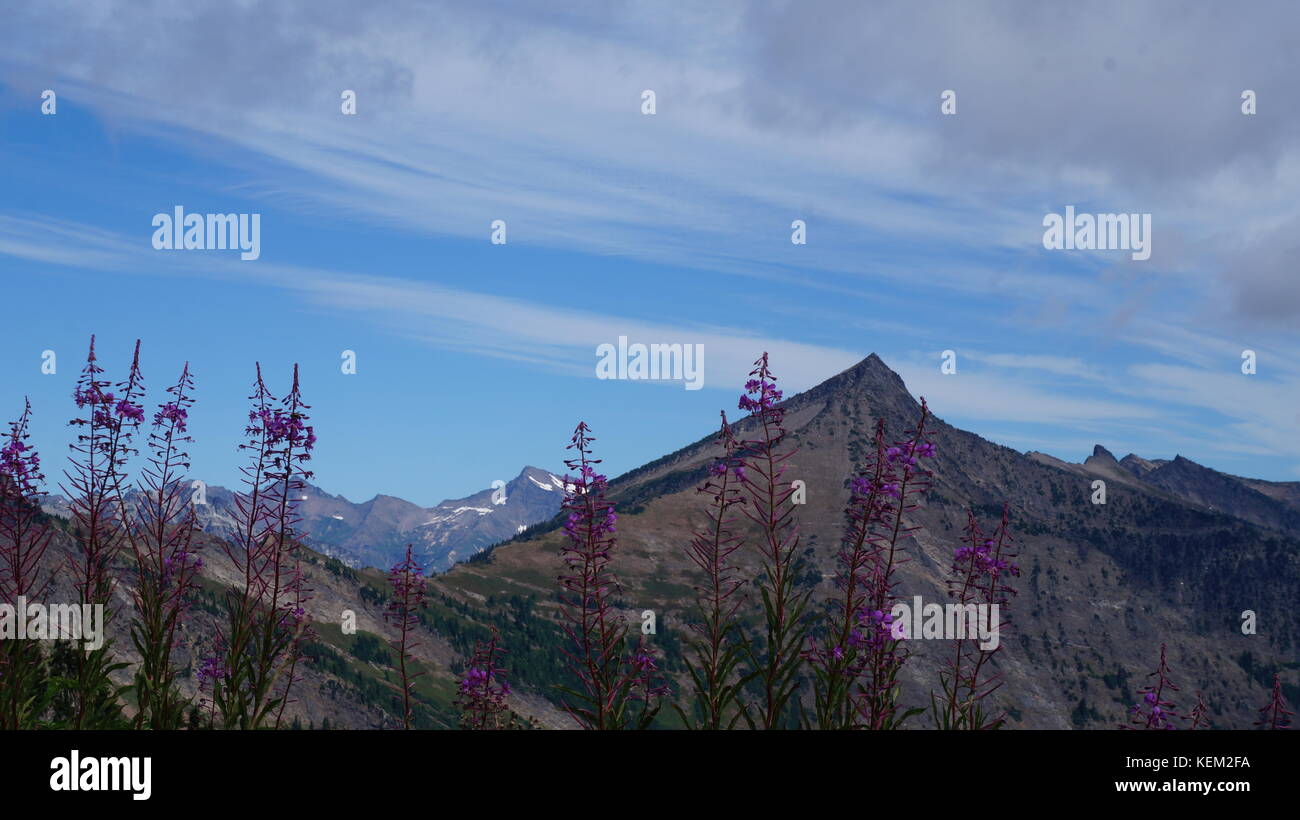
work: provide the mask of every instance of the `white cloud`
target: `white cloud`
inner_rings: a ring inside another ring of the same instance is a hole
[[[1090,364],[1076,357],[1066,357],[1036,354],[988,353],[977,351],[963,350],[963,356],[995,367],[1004,368],[1036,370],[1054,374],[1091,380],[1101,380],[1105,378],[1097,365]]]
[[[1163,364],[1134,365],[1129,369],[1133,378],[1127,383],[1132,394],[1188,408],[1199,408],[1210,411],[1223,419],[1222,425],[1203,440],[1203,444],[1227,451],[1260,455],[1288,454],[1300,456],[1300,389],[1294,381],[1277,382],[1259,374],[1249,376],[1228,368],[1210,370]]]
[[[629,342],[704,345],[704,388],[736,389],[761,353],[767,350],[787,392],[806,389],[858,362],[869,353],[803,343],[762,333],[748,334],[714,326],[654,322],[436,285],[416,279],[335,271],[260,261],[255,265],[200,253],[186,255],[185,273],[293,291],[302,299],[338,312],[360,314],[379,327],[444,348],[543,365],[561,371],[588,376],[594,372],[597,346],[627,335]],[[0,253],[29,261],[96,269],[107,268],[144,275],[175,275],[175,256],[103,231],[71,223],[0,218]],[[32,236],[32,241],[20,243],[13,238],[20,235]]]
[[[363,313],[378,323],[441,346],[454,347],[484,355],[537,362],[575,374],[592,375],[596,362],[595,348],[602,343],[616,344],[622,335],[631,343],[691,344],[704,346],[705,387],[732,390],[742,383],[759,355],[766,350],[787,391],[803,390],[857,363],[867,354],[777,338],[764,334],[741,334],[714,327],[662,324],[557,306],[538,305],[514,299],[379,276],[344,275],[300,269],[284,269],[274,278],[312,300],[339,310]]]
[[[980,372],[962,372],[960,365],[956,374],[941,374],[937,357],[932,365],[908,363],[895,366],[913,395],[924,396],[939,416],[986,421],[1009,422],[1028,422],[1069,427],[1102,420],[1157,419],[1161,413],[1155,408],[1135,403],[1092,398],[1077,390],[1069,393],[1056,389],[1043,388],[999,374]]]

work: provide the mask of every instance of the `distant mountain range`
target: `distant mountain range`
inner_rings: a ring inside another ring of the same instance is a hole
[[[933,418],[934,485],[907,519],[906,562],[900,566],[898,594],[939,602],[970,509],[990,528],[1008,503],[1022,571],[1004,626],[1004,648],[995,664],[1004,681],[990,706],[1007,712],[1011,728],[1111,728],[1121,722],[1166,644],[1184,712],[1202,691],[1215,728],[1250,728],[1278,670],[1291,703],[1300,702],[1300,646],[1300,482],[1271,482],[1224,474],[1186,459],[1116,458],[1100,444],[1082,464],[1007,448]],[[555,579],[560,570],[562,478],[530,466],[505,486],[505,504],[493,504],[491,488],[428,508],[382,494],[360,505],[311,487],[300,502],[311,551],[306,552],[313,595],[308,607],[319,637],[290,713],[307,724],[357,728],[393,726],[394,674],[383,645],[396,634],[384,615],[385,573],[410,541],[423,561],[442,573],[429,582],[429,608],[418,644],[421,701],[428,709],[428,725],[454,725],[455,677],[478,641],[497,629],[511,664],[512,707],[548,728],[573,726],[555,704],[555,686],[569,684],[563,672],[566,638],[556,621]],[[611,480],[610,499],[618,506],[618,541],[611,566],[620,583],[617,606],[635,624],[646,608],[657,613],[657,634],[648,638],[663,655],[662,669],[679,693],[689,682],[682,662],[698,577],[684,550],[703,521],[705,500],[696,490],[720,452],[712,434]],[[797,581],[818,608],[836,594],[833,580],[850,481],[870,451],[875,418],[885,417],[890,438],[901,437],[915,422],[920,407],[897,374],[875,356],[784,402],[790,444],[797,447],[788,476],[806,482],[807,502],[796,511],[808,566]],[[216,539],[230,523],[231,493],[211,486],[204,518],[202,594],[178,659],[192,667],[183,684],[192,695],[194,663],[213,650],[224,588],[240,580]],[[907,705],[925,706],[949,643],[913,641],[900,696]],[[74,595],[69,575],[58,571],[76,552],[66,521],[45,560],[56,581],[52,599]],[[115,646],[126,661],[133,659],[126,618],[116,618]],[[754,548],[736,552],[743,576],[752,581],[760,572]],[[345,609],[358,614],[358,633],[344,635],[337,626]],[[735,423],[738,437],[754,438],[754,424],[747,418]],[[1243,635],[1243,612],[1255,613],[1257,631]],[[1098,478],[1106,483],[1106,503],[1093,503]],[[567,431],[550,431],[560,456]],[[123,583],[130,584],[130,563],[122,558]],[[749,585],[749,610],[759,606]]]
[[[1227,475],[1180,457],[1165,462],[1130,455],[1119,461],[1100,445],[1082,465],[1001,446],[934,418],[934,484],[905,525],[921,527],[906,542],[908,561],[902,566],[898,594],[946,601],[945,579],[971,509],[991,531],[1006,502],[1023,572],[1010,612],[1010,637],[998,665],[1006,683],[995,696],[996,706],[1008,710],[1011,726],[1035,728],[1108,728],[1120,723],[1166,643],[1185,711],[1201,690],[1219,728],[1249,728],[1267,697],[1272,671],[1282,671],[1289,698],[1296,703],[1300,650],[1300,482],[1271,482]],[[787,474],[806,483],[808,501],[796,511],[809,570],[800,579],[818,604],[835,596],[834,578],[849,484],[871,450],[874,419],[885,417],[890,438],[901,438],[916,422],[920,407],[898,375],[875,355],[784,403],[790,445],[798,447]],[[611,480],[610,497],[619,509],[619,542],[613,563],[628,614],[656,610],[662,648],[686,636],[698,577],[685,552],[693,528],[704,522],[703,499],[695,490],[720,452],[712,435]],[[464,602],[469,612],[485,598],[532,597],[550,607],[561,534],[557,519],[437,578],[437,589]],[[906,670],[903,697],[911,705],[925,705],[942,661],[942,642],[918,641]],[[737,552],[750,579],[760,572],[754,549]],[[1242,634],[1243,612],[1257,615],[1258,634]],[[739,439],[758,435],[750,418],[736,424]],[[1105,482],[1105,504],[1093,503],[1097,478]]]
[[[508,539],[532,525],[551,519],[559,510],[563,494],[562,478],[539,468],[527,467],[498,491],[490,488],[427,508],[393,496],[380,495],[360,504],[308,484],[298,504],[306,543],[316,551],[353,567],[389,568],[402,559],[407,543],[412,544],[418,559],[428,572],[440,572],[497,542]],[[226,539],[236,532],[235,493],[221,486],[208,485],[205,492],[207,503],[198,507],[201,530]],[[46,499],[45,510],[66,518],[69,514],[67,500],[56,495]],[[133,500],[136,490],[128,491],[127,501]]]
[[[1093,454],[1078,465],[1066,463],[1042,453],[1031,452],[1026,455],[1044,464],[1106,480],[1114,480],[1121,486],[1139,487],[1144,491],[1195,504],[1210,511],[1222,512],[1266,528],[1300,538],[1300,482],[1274,482],[1239,477],[1212,470],[1180,455],[1171,460],[1148,460],[1130,453],[1118,461],[1104,446],[1096,445]]]

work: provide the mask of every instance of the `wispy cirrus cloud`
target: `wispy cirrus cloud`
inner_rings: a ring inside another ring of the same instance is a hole
[[[1291,239],[1300,218],[1300,104],[1291,102],[1287,31],[1297,12],[1276,2],[1182,14],[1178,5],[1108,2],[1046,15],[1030,3],[965,3],[956,11],[907,3],[713,4],[668,15],[646,3],[591,5],[576,13],[505,3],[392,4],[104,3],[54,2],[13,10],[0,32],[5,103],[30,107],[37,90],[56,85],[67,104],[92,111],[113,142],[178,154],[193,162],[186,176],[150,180],[153,168],[134,168],[141,192],[122,192],[123,206],[140,210],[183,183],[214,197],[237,196],[281,212],[278,248],[293,248],[285,234],[369,230],[412,240],[485,241],[490,220],[508,220],[513,253],[495,276],[389,257],[350,265],[312,264],[273,249],[255,270],[212,257],[184,257],[183,274],[291,293],[304,310],[352,318],[431,346],[581,375],[594,345],[623,335],[706,344],[709,373],[745,371],[756,347],[770,347],[795,385],[808,386],[875,350],[894,351],[914,388],[975,421],[1057,426],[1062,443],[1103,425],[1222,452],[1267,452],[1286,433],[1285,392],[1251,394],[1263,408],[1231,404],[1241,349],[1260,352],[1262,384],[1296,371]],[[24,271],[55,267],[152,276],[177,275],[180,258],[147,253],[147,238],[49,220],[0,204],[0,252]],[[1149,265],[1042,249],[1041,216],[1067,205],[1154,214],[1156,255]],[[538,255],[560,251],[586,254],[609,268],[601,300],[574,306],[559,288],[533,288]],[[675,316],[644,299],[663,271],[690,280],[672,306],[717,306]],[[948,382],[904,352],[954,347],[970,367]],[[1260,92],[1260,116],[1241,116],[1238,95],[1244,87]],[[958,116],[938,115],[939,91],[958,91]],[[358,91],[358,117],[338,113],[341,89]],[[791,219],[808,220],[809,244],[790,245]],[[640,115],[640,92],[657,90],[658,114]],[[1213,55],[1190,44],[1217,42]]]
[[[1259,455],[1283,454],[1300,459],[1300,388],[1292,378],[1280,380],[1259,374],[1253,375],[1164,364],[1141,364],[1130,367],[1132,393],[1174,406],[1199,408],[1212,412],[1219,421],[1201,441],[1210,446],[1231,452]]]
[[[766,351],[783,364],[782,381],[789,391],[804,390],[860,361],[862,354],[852,351],[796,342],[765,333],[743,334],[717,326],[668,324],[533,303],[493,295],[463,291],[387,277],[284,269],[284,282],[309,300],[341,311],[356,312],[410,336],[440,346],[484,355],[537,362],[573,375],[590,376],[594,371],[598,344],[616,344],[621,335],[630,343],[703,345],[705,353],[705,387],[733,390],[751,368],[758,352]]]
[[[178,270],[174,253],[153,251],[145,243],[88,226],[68,222],[0,217],[0,254],[31,262],[81,268],[122,270],[149,276],[202,276],[291,291],[303,302],[340,314],[358,314],[375,325],[437,347],[538,364],[572,375],[591,376],[596,365],[595,347],[626,337],[630,343],[692,344],[705,346],[705,387],[730,389],[748,372],[757,353],[766,350],[783,363],[783,380],[790,390],[803,390],[859,361],[863,354],[837,348],[803,343],[760,332],[746,333],[714,325],[655,322],[443,286],[417,279],[274,263],[245,264],[236,260],[198,253],[186,256],[184,268]]]
[[[1028,379],[1017,379],[998,372],[976,372],[940,373],[937,357],[933,365],[920,365],[909,362],[895,367],[913,394],[925,396],[940,416],[970,420],[1080,426],[1102,421],[1127,420],[1151,420],[1161,416],[1158,409],[1139,402],[1107,399],[1078,394],[1066,394]]]
[[[1093,380],[1103,380],[1105,375],[1100,366],[1086,362],[1082,359],[1074,357],[1012,353],[990,353],[978,351],[964,350],[965,357],[999,368],[1007,368],[1038,371],[1058,375]]]

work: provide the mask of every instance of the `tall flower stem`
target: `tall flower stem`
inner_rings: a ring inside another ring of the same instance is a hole
[[[1121,729],[1166,730],[1176,728],[1174,721],[1179,719],[1176,705],[1170,698],[1170,693],[1179,691],[1179,687],[1173,683],[1166,657],[1166,647],[1163,643],[1160,648],[1159,664],[1156,671],[1147,676],[1156,679],[1140,690],[1141,701],[1128,709],[1129,723],[1120,725]]]
[[[565,476],[566,494],[562,509],[569,514],[563,528],[568,542],[560,551],[567,571],[559,577],[561,592],[561,618],[571,646],[565,652],[571,670],[581,689],[559,687],[566,698],[565,709],[583,729],[610,730],[649,726],[659,708],[657,697],[646,703],[635,717],[629,710],[631,692],[640,680],[627,652],[627,622],[614,610],[613,597],[620,587],[610,568],[612,554],[616,548],[615,526],[617,519],[613,504],[606,499],[607,478],[594,469],[601,461],[592,457],[590,427],[580,421],[567,448],[576,450],[576,457],[566,460],[566,467],[577,474]]]
[[[696,694],[691,714],[674,703],[674,707],[687,727],[714,730],[732,728],[747,708],[740,696],[746,680],[736,672],[743,657],[743,645],[736,613],[743,600],[736,593],[744,585],[729,557],[744,545],[742,536],[735,528],[737,519],[732,507],[745,502],[739,487],[744,470],[737,453],[738,445],[723,412],[719,439],[723,457],[712,466],[709,479],[696,490],[708,496],[707,526],[693,535],[688,551],[689,558],[704,575],[704,584],[696,589],[696,608],[699,620],[689,626],[696,636],[691,642],[692,657],[686,660]]]
[[[900,638],[892,621],[891,609],[897,600],[895,573],[907,561],[902,540],[918,528],[906,525],[906,516],[918,506],[914,500],[930,488],[930,472],[919,465],[921,460],[935,456],[935,447],[928,440],[929,407],[922,397],[919,420],[907,436],[877,455],[875,467],[881,471],[875,481],[879,511],[871,520],[869,539],[873,546],[867,553],[867,605],[859,612],[857,647],[861,669],[853,697],[855,713],[854,724],[872,730],[897,729],[920,708],[898,713],[899,675],[908,655],[905,645],[906,635]],[[860,485],[859,494],[868,494],[870,490]]]
[[[511,691],[500,661],[504,651],[500,646],[498,630],[493,625],[488,641],[477,641],[474,652],[458,688],[457,704],[461,710],[460,727],[469,730],[495,730],[511,728],[516,724],[510,717],[508,698]]]
[[[967,634],[957,636],[947,670],[940,673],[943,699],[932,698],[936,727],[943,729],[996,729],[1005,721],[1002,716],[990,716],[983,707],[983,702],[1002,685],[998,675],[986,676],[985,667],[1002,647],[1000,633],[1007,619],[1003,613],[1015,591],[1007,582],[1007,578],[1019,575],[1019,567],[1009,559],[1014,558],[1009,531],[1009,509],[1004,505],[1003,515],[993,538],[985,538],[973,512],[968,512],[967,543],[956,551],[949,586],[949,594],[963,610],[968,624],[982,611],[990,624],[994,610],[998,613],[996,644],[986,649],[978,639]]]
[[[1259,710],[1261,718],[1254,724],[1262,729],[1273,730],[1282,730],[1291,728],[1294,712],[1288,708],[1287,702],[1282,690],[1280,674],[1276,672],[1273,677],[1270,699],[1266,705]]]
[[[738,406],[750,412],[760,437],[744,442],[742,482],[748,503],[743,513],[757,526],[763,576],[759,586],[765,617],[765,640],[761,655],[751,644],[748,653],[762,692],[753,724],[764,729],[784,728],[790,723],[786,710],[799,685],[799,672],[803,659],[800,652],[811,624],[805,616],[810,591],[800,594],[795,584],[801,564],[799,557],[799,530],[790,500],[795,488],[783,479],[794,450],[785,448],[784,411],[778,406],[783,398],[765,353],[756,361]]]
[[[135,728],[174,729],[180,727],[187,703],[175,686],[176,671],[171,664],[171,654],[186,613],[187,596],[192,592],[202,561],[192,543],[197,524],[195,509],[187,495],[184,471],[190,466],[184,447],[193,440],[186,434],[189,408],[192,404],[193,379],[186,364],[176,384],[168,389],[170,397],[155,414],[148,445],[151,452],[140,479],[138,512],[132,516],[124,508],[121,514],[136,567],[137,581],[133,594],[136,612],[131,631],[132,639],[142,658],[133,683],[138,707]]]
[[[23,415],[13,422],[0,450],[0,602],[17,608],[20,598],[37,599],[42,595],[50,580],[48,574],[41,571],[41,563],[53,533],[41,509],[41,484],[44,479],[38,453],[28,444],[31,403],[25,399]],[[0,729],[13,730],[35,728],[47,702],[44,659],[39,644],[32,641],[0,640]]]
[[[112,383],[101,378],[104,371],[98,364],[92,335],[87,361],[73,396],[78,408],[87,411],[88,418],[74,418],[69,424],[82,430],[72,447],[64,494],[70,496],[78,553],[71,566],[82,605],[103,607],[105,625],[112,617],[111,603],[114,581],[109,569],[125,544],[122,495],[127,459],[135,452],[131,447],[132,436],[145,415],[139,404],[144,387],[139,365],[140,342],[136,341],[133,359],[127,379],[119,383],[120,398],[108,390]],[[75,684],[72,689],[73,704],[67,724],[76,729],[112,727],[119,721],[118,690],[109,676],[126,665],[112,662],[111,643],[106,639],[98,649],[73,652]]]
[[[857,627],[865,610],[871,590],[870,568],[877,550],[874,533],[884,519],[883,488],[891,474],[886,454],[884,419],[879,419],[875,427],[873,456],[863,473],[850,482],[850,498],[845,514],[847,525],[838,556],[835,582],[841,596],[831,603],[828,641],[826,647],[817,647],[814,642],[805,653],[816,677],[814,712],[815,727],[822,729],[845,729],[854,727],[857,722],[852,700],[854,689],[863,670],[867,645]]]
[[[412,695],[414,680],[420,673],[412,674],[408,667],[412,659],[412,650],[419,645],[414,642],[413,633],[419,622],[419,612],[424,606],[427,585],[422,566],[413,558],[412,545],[407,544],[405,558],[390,570],[389,579],[392,595],[385,614],[386,619],[398,626],[399,638],[391,644],[398,654],[403,700],[403,729],[411,729],[413,720]]]
[[[312,474],[304,468],[316,441],[299,389],[298,368],[294,367],[291,391],[274,407],[275,399],[265,385],[259,364],[243,449],[251,454],[250,464],[243,468],[246,490],[236,498],[239,528],[232,542],[225,544],[226,553],[243,577],[243,585],[227,594],[225,631],[220,637],[227,655],[221,667],[226,678],[215,680],[213,697],[227,728],[257,729],[273,714],[278,722],[294,682],[298,652],[310,629],[304,606],[307,597],[297,551],[299,517],[294,503]]]

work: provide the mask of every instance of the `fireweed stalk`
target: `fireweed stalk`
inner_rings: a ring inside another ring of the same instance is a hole
[[[141,473],[137,511],[130,519],[126,532],[136,566],[137,582],[133,595],[136,612],[130,634],[141,659],[133,682],[138,706],[135,728],[172,729],[180,727],[188,700],[182,697],[175,684],[176,672],[171,663],[171,655],[187,611],[187,596],[196,588],[195,578],[203,563],[191,541],[197,526],[194,506],[188,497],[185,471],[189,468],[189,457],[184,447],[193,440],[187,433],[188,412],[193,402],[193,379],[186,364],[176,384],[166,390],[171,397],[155,412],[148,444],[150,455]]]
[[[949,596],[968,611],[974,611],[971,605],[990,611],[997,606],[999,613],[999,631],[1008,621],[1005,611],[1016,591],[1008,585],[1006,578],[1019,575],[1019,568],[1011,559],[1015,557],[1008,529],[1009,509],[1005,504],[1002,517],[993,538],[986,538],[973,512],[968,511],[967,541],[955,551],[948,587]],[[989,649],[982,648],[977,637],[958,635],[946,669],[939,674],[942,697],[931,694],[932,717],[938,729],[997,729],[1005,722],[1004,716],[989,714],[984,708],[983,702],[1003,684],[999,674],[985,672],[1002,645]]]
[[[857,478],[855,492],[866,498],[874,488],[881,511],[867,518],[869,549],[866,555],[866,604],[857,610],[857,628],[850,632],[847,642],[853,650],[856,667],[849,669],[858,676],[851,695],[854,726],[873,730],[898,729],[910,717],[923,711],[916,708],[898,713],[899,675],[908,655],[904,640],[893,637],[891,609],[897,600],[895,573],[907,560],[902,541],[920,527],[905,525],[906,516],[917,508],[916,500],[930,487],[931,472],[920,465],[922,460],[935,457],[935,445],[928,440],[929,408],[922,397],[918,422],[905,438],[880,451],[883,435],[877,439],[877,455],[871,471],[879,470],[879,476]]]
[[[458,686],[458,696],[455,702],[461,711],[460,725],[463,730],[493,730],[513,728],[515,724],[510,718],[508,702],[510,687],[499,662],[504,650],[500,647],[497,629],[493,625],[488,641],[477,641],[473,655]]]
[[[385,612],[385,620],[398,625],[399,639],[389,642],[398,653],[403,701],[403,729],[412,729],[412,692],[415,678],[421,673],[412,674],[408,668],[413,659],[412,650],[417,647],[412,634],[419,623],[419,612],[424,607],[427,585],[423,569],[413,556],[412,545],[408,544],[404,559],[390,569],[389,579],[392,595]]]
[[[213,654],[203,658],[196,672],[200,696],[198,707],[200,711],[199,720],[201,728],[213,729],[216,725],[216,701],[213,695],[216,686],[227,679],[228,675],[224,666],[224,659],[228,656],[224,646],[219,645]]]
[[[564,708],[583,729],[610,730],[647,727],[659,711],[659,698],[636,700],[630,696],[638,682],[638,672],[626,655],[628,638],[626,621],[614,610],[612,599],[619,588],[609,566],[616,545],[615,526],[617,518],[613,504],[606,499],[607,478],[594,470],[601,460],[592,458],[590,428],[580,421],[567,448],[576,450],[576,457],[565,461],[566,467],[578,474],[565,476],[566,493],[562,509],[568,514],[564,530],[568,543],[560,549],[567,572],[560,576],[562,626],[573,647],[565,650],[568,663],[582,690],[558,687],[567,698]],[[629,708],[634,702],[642,707],[634,716]]]
[[[291,391],[274,407],[276,401],[267,388],[258,365],[245,443],[239,446],[250,454],[250,463],[242,468],[246,490],[235,497],[239,528],[232,541],[222,545],[243,581],[226,596],[226,621],[220,639],[227,651],[220,669],[224,677],[213,680],[213,700],[226,728],[259,729],[271,714],[279,715],[295,679],[293,671],[309,624],[303,605],[306,594],[297,557],[298,516],[294,502],[312,474],[303,467],[317,441],[299,392],[298,370],[295,364]],[[276,687],[286,671],[290,673],[281,690]]]
[[[1196,693],[1197,702],[1188,716],[1190,723],[1189,729],[1194,730],[1200,728],[1211,728],[1208,716],[1208,706],[1204,701],[1202,693],[1199,689]]]
[[[1174,722],[1179,719],[1175,703],[1166,698],[1169,692],[1176,692],[1180,689],[1170,680],[1170,671],[1166,659],[1166,647],[1163,643],[1160,648],[1160,658],[1157,670],[1147,676],[1156,680],[1139,690],[1140,702],[1130,707],[1128,711],[1129,719],[1127,724],[1121,724],[1119,728],[1136,730],[1143,729],[1176,729]]]
[[[875,426],[874,453],[865,470],[850,483],[850,498],[845,513],[847,526],[837,558],[836,586],[841,596],[830,602],[827,644],[819,648],[814,640],[804,654],[815,676],[813,719],[817,729],[846,729],[855,726],[857,713],[852,704],[852,697],[867,655],[859,651],[863,644],[862,635],[857,627],[871,591],[870,564],[877,551],[877,531],[883,522],[886,509],[882,487],[893,483],[892,468],[886,456],[885,419],[879,419]]]
[[[313,428],[306,425],[308,406],[301,399],[298,369],[294,364],[291,391],[281,401],[281,407],[259,418],[271,454],[266,475],[270,482],[266,494],[271,513],[267,568],[271,571],[265,589],[269,593],[266,607],[261,611],[256,672],[253,678],[255,691],[264,692],[262,711],[254,711],[254,727],[260,726],[267,715],[274,710],[277,729],[290,696],[303,643],[311,638],[311,629],[305,606],[312,596],[302,571],[299,543],[302,537],[296,503],[312,474],[304,468],[316,441]]]
[[[41,484],[44,480],[38,454],[28,443],[31,406],[27,400],[19,420],[9,423],[10,429],[0,448],[0,601],[15,607],[19,597],[40,598],[49,583],[49,577],[40,571],[41,561],[53,533],[41,509]],[[45,668],[40,645],[34,641],[0,640],[0,729],[10,730],[34,728],[46,704]]]
[[[741,483],[747,502],[742,513],[757,526],[762,575],[759,585],[765,617],[765,640],[761,652],[751,643],[746,645],[751,669],[762,690],[761,700],[755,706],[756,720],[746,712],[746,720],[753,726],[769,729],[786,728],[789,724],[785,710],[797,690],[802,659],[800,652],[811,624],[805,616],[811,590],[800,595],[795,584],[802,564],[799,555],[799,531],[790,500],[795,488],[783,478],[795,449],[785,449],[784,411],[778,406],[783,396],[769,367],[766,351],[755,363],[738,408],[748,411],[760,437],[742,442]]]
[[[1276,730],[1290,729],[1294,712],[1288,709],[1288,705],[1282,690],[1280,674],[1275,673],[1273,677],[1271,693],[1269,702],[1259,710],[1261,717],[1254,725],[1263,729]]]
[[[708,496],[707,527],[693,534],[687,555],[705,577],[704,585],[696,588],[697,622],[689,624],[696,637],[689,641],[691,653],[686,660],[695,694],[690,713],[673,703],[684,724],[691,728],[715,730],[733,728],[746,709],[740,694],[746,681],[735,674],[744,654],[743,639],[735,615],[743,600],[736,594],[745,582],[737,576],[738,570],[729,560],[732,553],[743,546],[743,536],[735,530],[737,518],[732,508],[745,500],[740,489],[743,466],[737,454],[738,445],[723,411],[719,441],[724,455],[710,467],[709,478],[696,491]]]
[[[144,388],[139,366],[140,343],[137,339],[128,378],[117,385],[118,395],[110,391],[111,383],[101,377],[104,371],[97,362],[92,335],[87,360],[73,395],[76,405],[89,417],[72,419],[69,424],[81,430],[71,447],[70,466],[65,472],[66,485],[61,488],[70,501],[78,553],[71,566],[82,605],[103,605],[106,624],[112,615],[111,602],[114,584],[109,568],[123,548],[125,522],[121,514],[125,466],[133,451],[132,437],[145,415],[140,403]],[[75,681],[71,692],[70,729],[109,728],[121,718],[117,701],[118,691],[109,674],[127,665],[112,662],[111,642],[106,640],[101,647],[91,652],[73,651]]]
[[[277,671],[272,683],[272,690],[278,685],[282,686],[273,728],[280,729],[287,706],[296,701],[289,696],[294,685],[302,680],[298,667],[304,658],[304,647],[316,639],[316,634],[306,610],[307,603],[313,598],[313,589],[307,585],[307,578],[303,570],[301,552],[295,544],[292,550],[292,568],[290,572],[280,625],[292,635],[287,651],[285,664]]]
[[[638,703],[643,722],[637,728],[645,728],[661,706],[662,699],[671,695],[670,687],[665,684],[657,684],[659,673],[656,653],[653,647],[648,644],[643,635],[638,637],[637,643],[629,659],[632,681],[630,688],[631,695]]]

